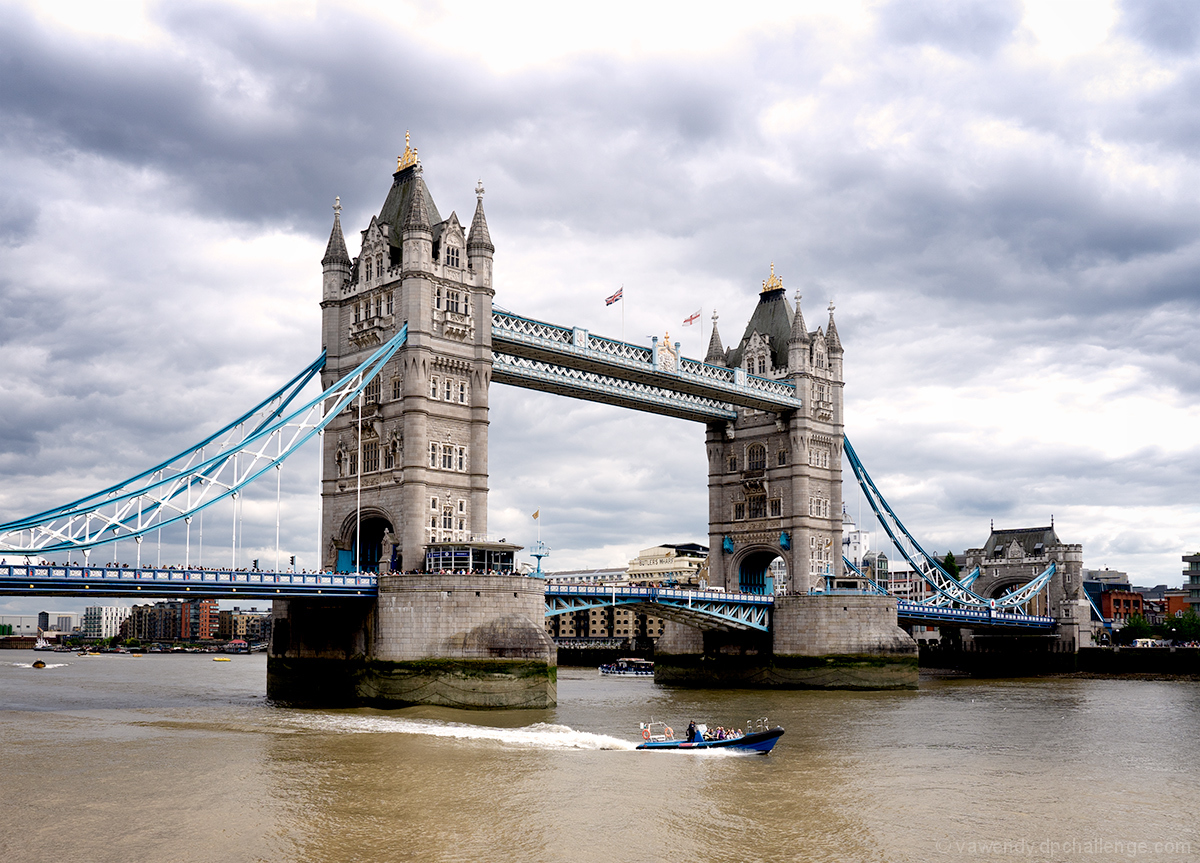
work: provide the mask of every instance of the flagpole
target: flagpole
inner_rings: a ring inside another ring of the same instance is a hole
[[[621,302],[621,341],[624,342],[624,307],[625,307],[623,299],[623,282],[621,288],[622,295]]]

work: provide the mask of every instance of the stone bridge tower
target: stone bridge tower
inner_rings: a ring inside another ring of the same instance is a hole
[[[808,331],[800,306],[800,294],[794,311],[773,268],[764,284],[756,308],[738,345],[724,351],[715,321],[706,362],[741,369],[748,375],[794,381],[805,408],[787,415],[740,409],[735,423],[709,423],[706,439],[709,465],[710,583],[734,591],[807,593],[812,586],[833,586],[841,574],[841,461],[843,445],[843,352],[830,303],[828,327]],[[775,575],[768,567],[777,556],[783,559],[787,574]]]
[[[352,260],[347,253],[338,206],[323,264],[322,341],[328,357],[321,381],[326,386],[351,370],[407,322],[408,341],[363,393],[360,422],[358,399],[324,433],[322,472],[322,566],[342,570],[424,570],[426,550],[431,543],[466,543],[487,533],[488,457],[488,394],[491,372],[492,265],[494,251],[483,210],[481,183],[469,233],[454,212],[442,218],[422,177],[422,165],[407,140],[382,208],[361,233],[361,253]]]

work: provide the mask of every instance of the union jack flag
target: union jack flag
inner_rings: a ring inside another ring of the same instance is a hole
[[[611,305],[623,299],[623,287],[605,300],[606,306]]]

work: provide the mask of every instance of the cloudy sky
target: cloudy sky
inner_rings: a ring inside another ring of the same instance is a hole
[[[634,342],[668,331],[698,356],[714,308],[726,343],[739,338],[771,261],[815,327],[832,299],[845,349],[847,433],[890,502],[931,550],[981,545],[993,518],[999,528],[1055,523],[1064,541],[1084,543],[1086,566],[1128,570],[1138,584],[1180,583],[1180,555],[1200,547],[1200,367],[1194,342],[1199,320],[1200,5],[1187,1],[1028,0],[700,4],[455,3],[0,3],[0,521],[34,512],[130,475],[184,448],[275,388],[319,353],[320,262],[338,194],[351,247],[382,202],[409,129],[440,211],[469,221],[480,177],[496,254],[497,305],[531,316],[620,336],[622,315],[602,298],[625,285],[624,336]],[[702,426],[498,386],[491,393],[491,529],[528,545],[538,507],[554,568],[616,565],[656,541],[705,541],[706,493]],[[284,471],[282,553],[315,562],[315,454],[302,454]],[[243,561],[274,558],[275,492],[264,486],[245,505]],[[228,561],[228,513],[215,512],[204,559]],[[164,535],[164,560],[183,559],[177,537]],[[704,309],[706,329],[679,327],[694,310]],[[7,614],[33,606],[0,600]]]

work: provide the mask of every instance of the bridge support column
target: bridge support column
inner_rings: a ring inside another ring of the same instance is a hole
[[[655,650],[655,678],[658,683],[681,686],[780,689],[859,689],[863,690],[916,689],[918,680],[917,644],[897,623],[897,604],[895,598],[857,595],[791,595],[776,597],[771,634],[748,631],[731,632],[715,630],[705,632],[679,624],[669,624]]]
[[[832,689],[916,689],[918,676],[918,645],[897,623],[897,600],[891,596],[835,595],[776,596],[773,621],[774,675],[780,686]]]
[[[342,611],[337,621],[324,617],[332,603],[317,609],[295,601],[275,603],[275,635],[268,661],[268,696],[279,701],[308,706],[371,705],[381,707],[428,704],[462,708],[546,708],[555,706],[557,687],[556,649],[544,631],[544,581],[521,576],[405,574],[380,577],[378,601],[354,613]]]

